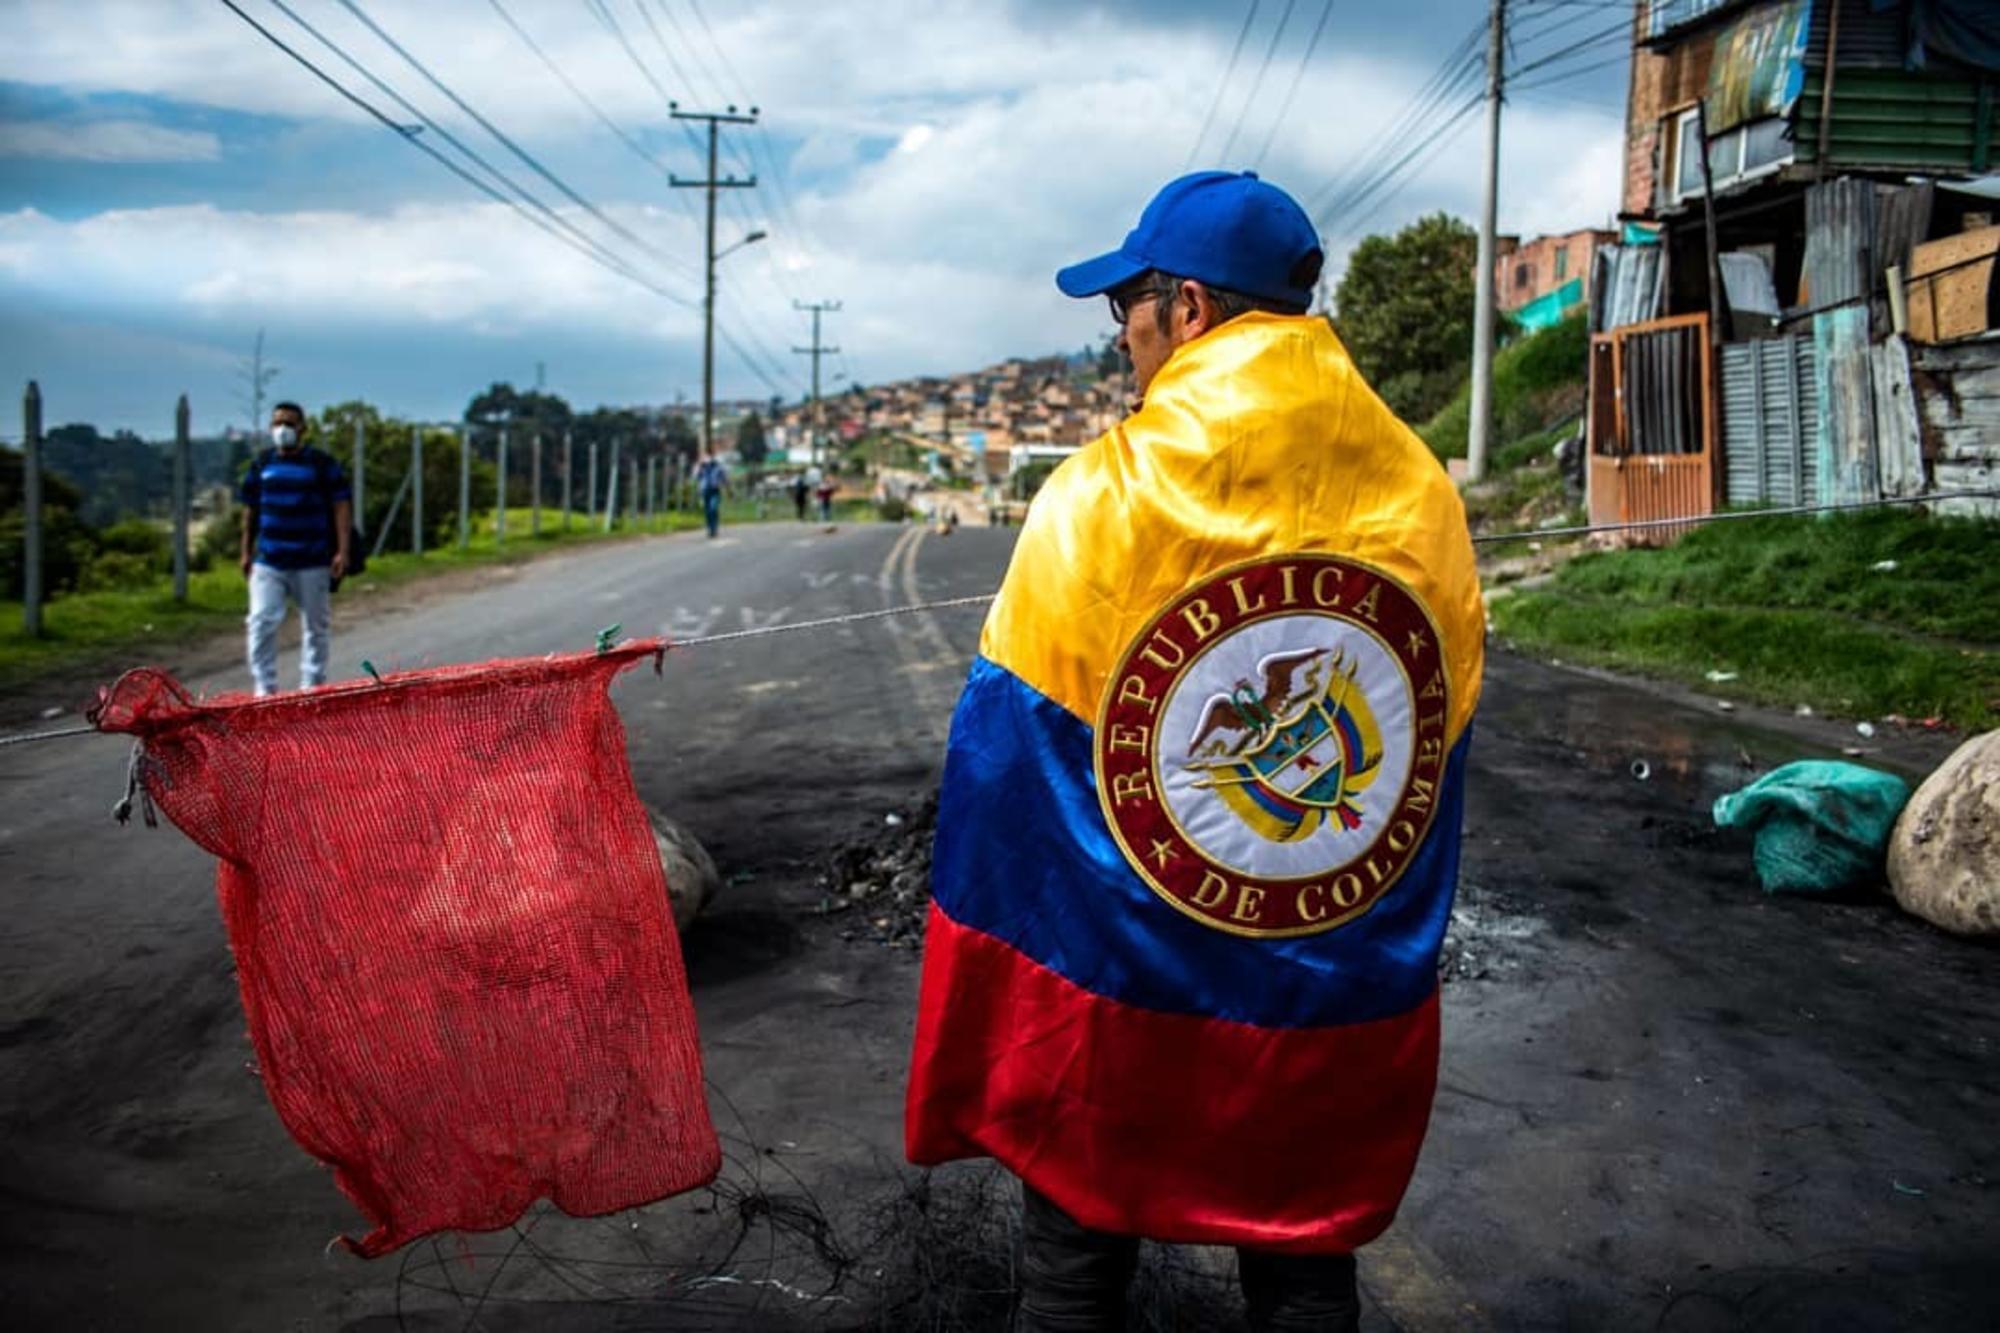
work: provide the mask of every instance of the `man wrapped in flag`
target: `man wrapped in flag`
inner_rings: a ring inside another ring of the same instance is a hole
[[[1481,680],[1484,618],[1463,505],[1436,459],[1362,380],[1327,322],[1306,314],[1324,260],[1312,223],[1288,195],[1248,173],[1201,172],[1166,185],[1118,250],[1061,271],[1057,285],[1073,298],[1107,293],[1144,402],[1053,474],[1031,510],[955,717],[947,762],[905,1133],[913,1162],[993,1156],[1024,1181],[1023,1328],[1115,1329],[1140,1238],[1237,1246],[1252,1323],[1261,1328],[1354,1328],[1358,1317],[1353,1250],[1389,1226],[1427,1130],[1439,1052],[1437,961],[1456,883],[1467,736]]]

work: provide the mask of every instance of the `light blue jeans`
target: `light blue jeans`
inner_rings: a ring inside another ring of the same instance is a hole
[[[288,600],[298,607],[303,626],[300,662],[300,688],[311,688],[325,683],[330,641],[330,571],[329,567],[289,570],[253,563],[249,579],[249,611],[246,619],[249,663],[256,695],[265,696],[278,690],[277,636],[286,614]]]

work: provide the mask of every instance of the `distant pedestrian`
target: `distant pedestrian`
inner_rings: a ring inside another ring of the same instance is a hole
[[[832,498],[838,488],[837,479],[830,473],[821,473],[819,469],[813,469],[817,479],[814,484],[814,491],[817,501],[819,520],[824,523],[830,523],[833,518],[831,504]]]
[[[794,476],[791,486],[791,493],[798,521],[805,522],[807,517],[807,504],[812,489],[805,473],[801,472]]]
[[[708,536],[712,539],[718,535],[723,491],[727,480],[726,470],[712,449],[697,466],[696,481],[702,504]]]
[[[239,564],[248,580],[247,650],[256,695],[269,695],[278,691],[277,636],[290,602],[298,608],[303,627],[300,666],[301,689],[324,685],[330,648],[330,596],[333,582],[344,574],[351,559],[352,495],[343,468],[330,455],[305,443],[306,417],[300,405],[284,401],[273,408],[270,433],[273,447],[258,454],[241,484],[240,499],[245,508]]]

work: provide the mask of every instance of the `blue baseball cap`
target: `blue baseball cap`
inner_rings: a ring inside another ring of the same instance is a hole
[[[1150,269],[1265,300],[1309,308],[1325,259],[1315,227],[1300,205],[1285,192],[1259,179],[1254,172],[1203,171],[1182,176],[1163,187],[1146,207],[1137,224],[1117,250],[1061,269],[1055,277],[1059,290],[1072,297],[1089,297],[1113,290]]]

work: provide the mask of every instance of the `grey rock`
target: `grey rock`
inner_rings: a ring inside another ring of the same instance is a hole
[[[1917,789],[1898,820],[1888,850],[1888,875],[1893,895],[1904,909],[1945,930],[1965,936],[2000,937],[2000,729],[1966,741]]]
[[[711,856],[695,837],[675,822],[655,810],[649,812],[667,884],[669,902],[677,929],[684,933],[698,915],[714,898],[721,888],[721,876]]]

